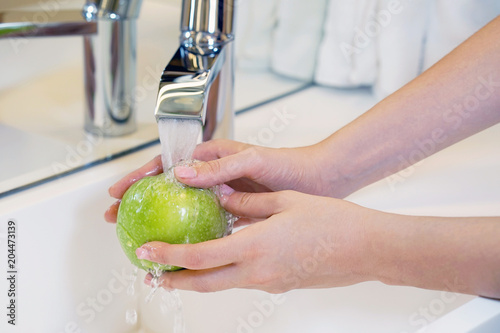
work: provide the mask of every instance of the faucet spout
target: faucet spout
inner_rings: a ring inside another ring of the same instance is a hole
[[[157,120],[164,117],[191,119],[199,120],[204,125],[206,120],[207,100],[212,84],[218,75],[225,61],[225,51],[207,55],[201,55],[192,53],[181,45],[165,69],[161,78],[156,107],[155,114]]]
[[[220,137],[232,137],[232,127],[233,115],[232,100],[234,80],[233,61],[233,37],[232,33],[233,11],[233,1],[221,0],[184,0],[181,24],[181,44],[177,51],[164,70],[161,77],[155,111],[156,120],[167,118],[192,119],[200,121],[203,126],[203,140]]]

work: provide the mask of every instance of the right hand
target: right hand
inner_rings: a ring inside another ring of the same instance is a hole
[[[328,186],[322,178],[320,158],[322,152],[315,146],[296,148],[269,148],[228,140],[213,140],[198,145],[193,154],[194,159],[205,161],[191,167],[179,166],[173,170],[178,180],[190,186],[202,188],[206,188],[221,184],[226,183],[234,189],[243,192],[266,192],[286,190],[293,190],[309,194],[322,195],[329,195]]]
[[[248,192],[267,192],[285,190],[293,190],[311,194],[332,196],[331,184],[324,175],[326,167],[321,165],[320,158],[325,154],[316,146],[297,148],[266,148],[229,140],[213,140],[199,144],[192,155],[194,159],[204,161],[191,168],[183,167],[178,167],[174,169],[175,174],[179,181],[194,187],[207,188],[223,183],[227,183],[237,191]],[[105,212],[105,219],[109,222],[116,222],[116,217],[121,198],[130,186],[137,181],[147,176],[156,175],[163,172],[161,157],[157,156],[145,165],[127,175],[109,188],[110,195],[118,200]]]

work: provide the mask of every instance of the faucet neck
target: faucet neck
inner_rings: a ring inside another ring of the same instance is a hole
[[[181,19],[181,44],[187,49],[192,52],[203,54],[218,52],[224,44],[233,40],[234,0],[183,0]]]

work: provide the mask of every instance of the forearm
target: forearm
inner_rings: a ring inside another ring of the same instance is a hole
[[[329,180],[334,191],[333,196],[343,197],[358,189],[400,170],[471,135],[489,127],[500,121],[500,33],[500,17],[498,17],[427,71],[392,95],[383,100],[366,113],[334,134],[317,146],[326,151],[325,163],[331,171]]]
[[[472,294],[500,299],[500,217],[452,218],[407,216],[382,213],[378,213],[378,217],[367,227],[368,233],[366,238],[371,257],[370,269],[374,274],[373,278],[392,285],[401,285]]]

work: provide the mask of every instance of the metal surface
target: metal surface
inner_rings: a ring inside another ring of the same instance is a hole
[[[131,133],[136,130],[134,90],[136,82],[136,20],[102,20],[97,20],[98,35],[84,36],[84,70],[86,107],[85,116],[85,130],[91,133],[109,136],[119,136]]]
[[[45,16],[42,9],[35,10],[28,8],[13,8],[0,10],[0,38],[16,38],[83,35],[84,43],[84,69],[85,91],[85,130],[92,133],[107,136],[119,136],[131,133],[136,129],[134,106],[134,95],[136,63],[136,19],[139,14],[141,0],[89,0],[81,10],[54,10]]]
[[[122,136],[136,131],[134,91],[136,83],[136,21],[140,10],[141,0],[88,0],[82,11],[83,16],[87,21],[97,23],[98,34],[84,37],[85,85],[86,106],[85,119],[85,128],[88,132],[110,136]]]
[[[89,21],[97,19],[120,20],[137,19],[139,15],[142,0],[87,0],[87,1],[83,8],[83,16]]]
[[[220,0],[184,0],[181,21],[181,45],[165,69],[161,77],[155,112],[157,121],[162,118],[178,118],[199,120],[203,125],[203,139],[206,140],[217,137],[232,137],[232,125],[234,113],[232,103],[234,80],[232,31],[233,21],[233,2]]]
[[[184,0],[182,5],[181,24],[181,43],[188,49],[193,48],[192,51],[202,53],[209,52],[213,49],[216,53],[218,47],[228,41],[232,40],[233,36],[234,0]]]

